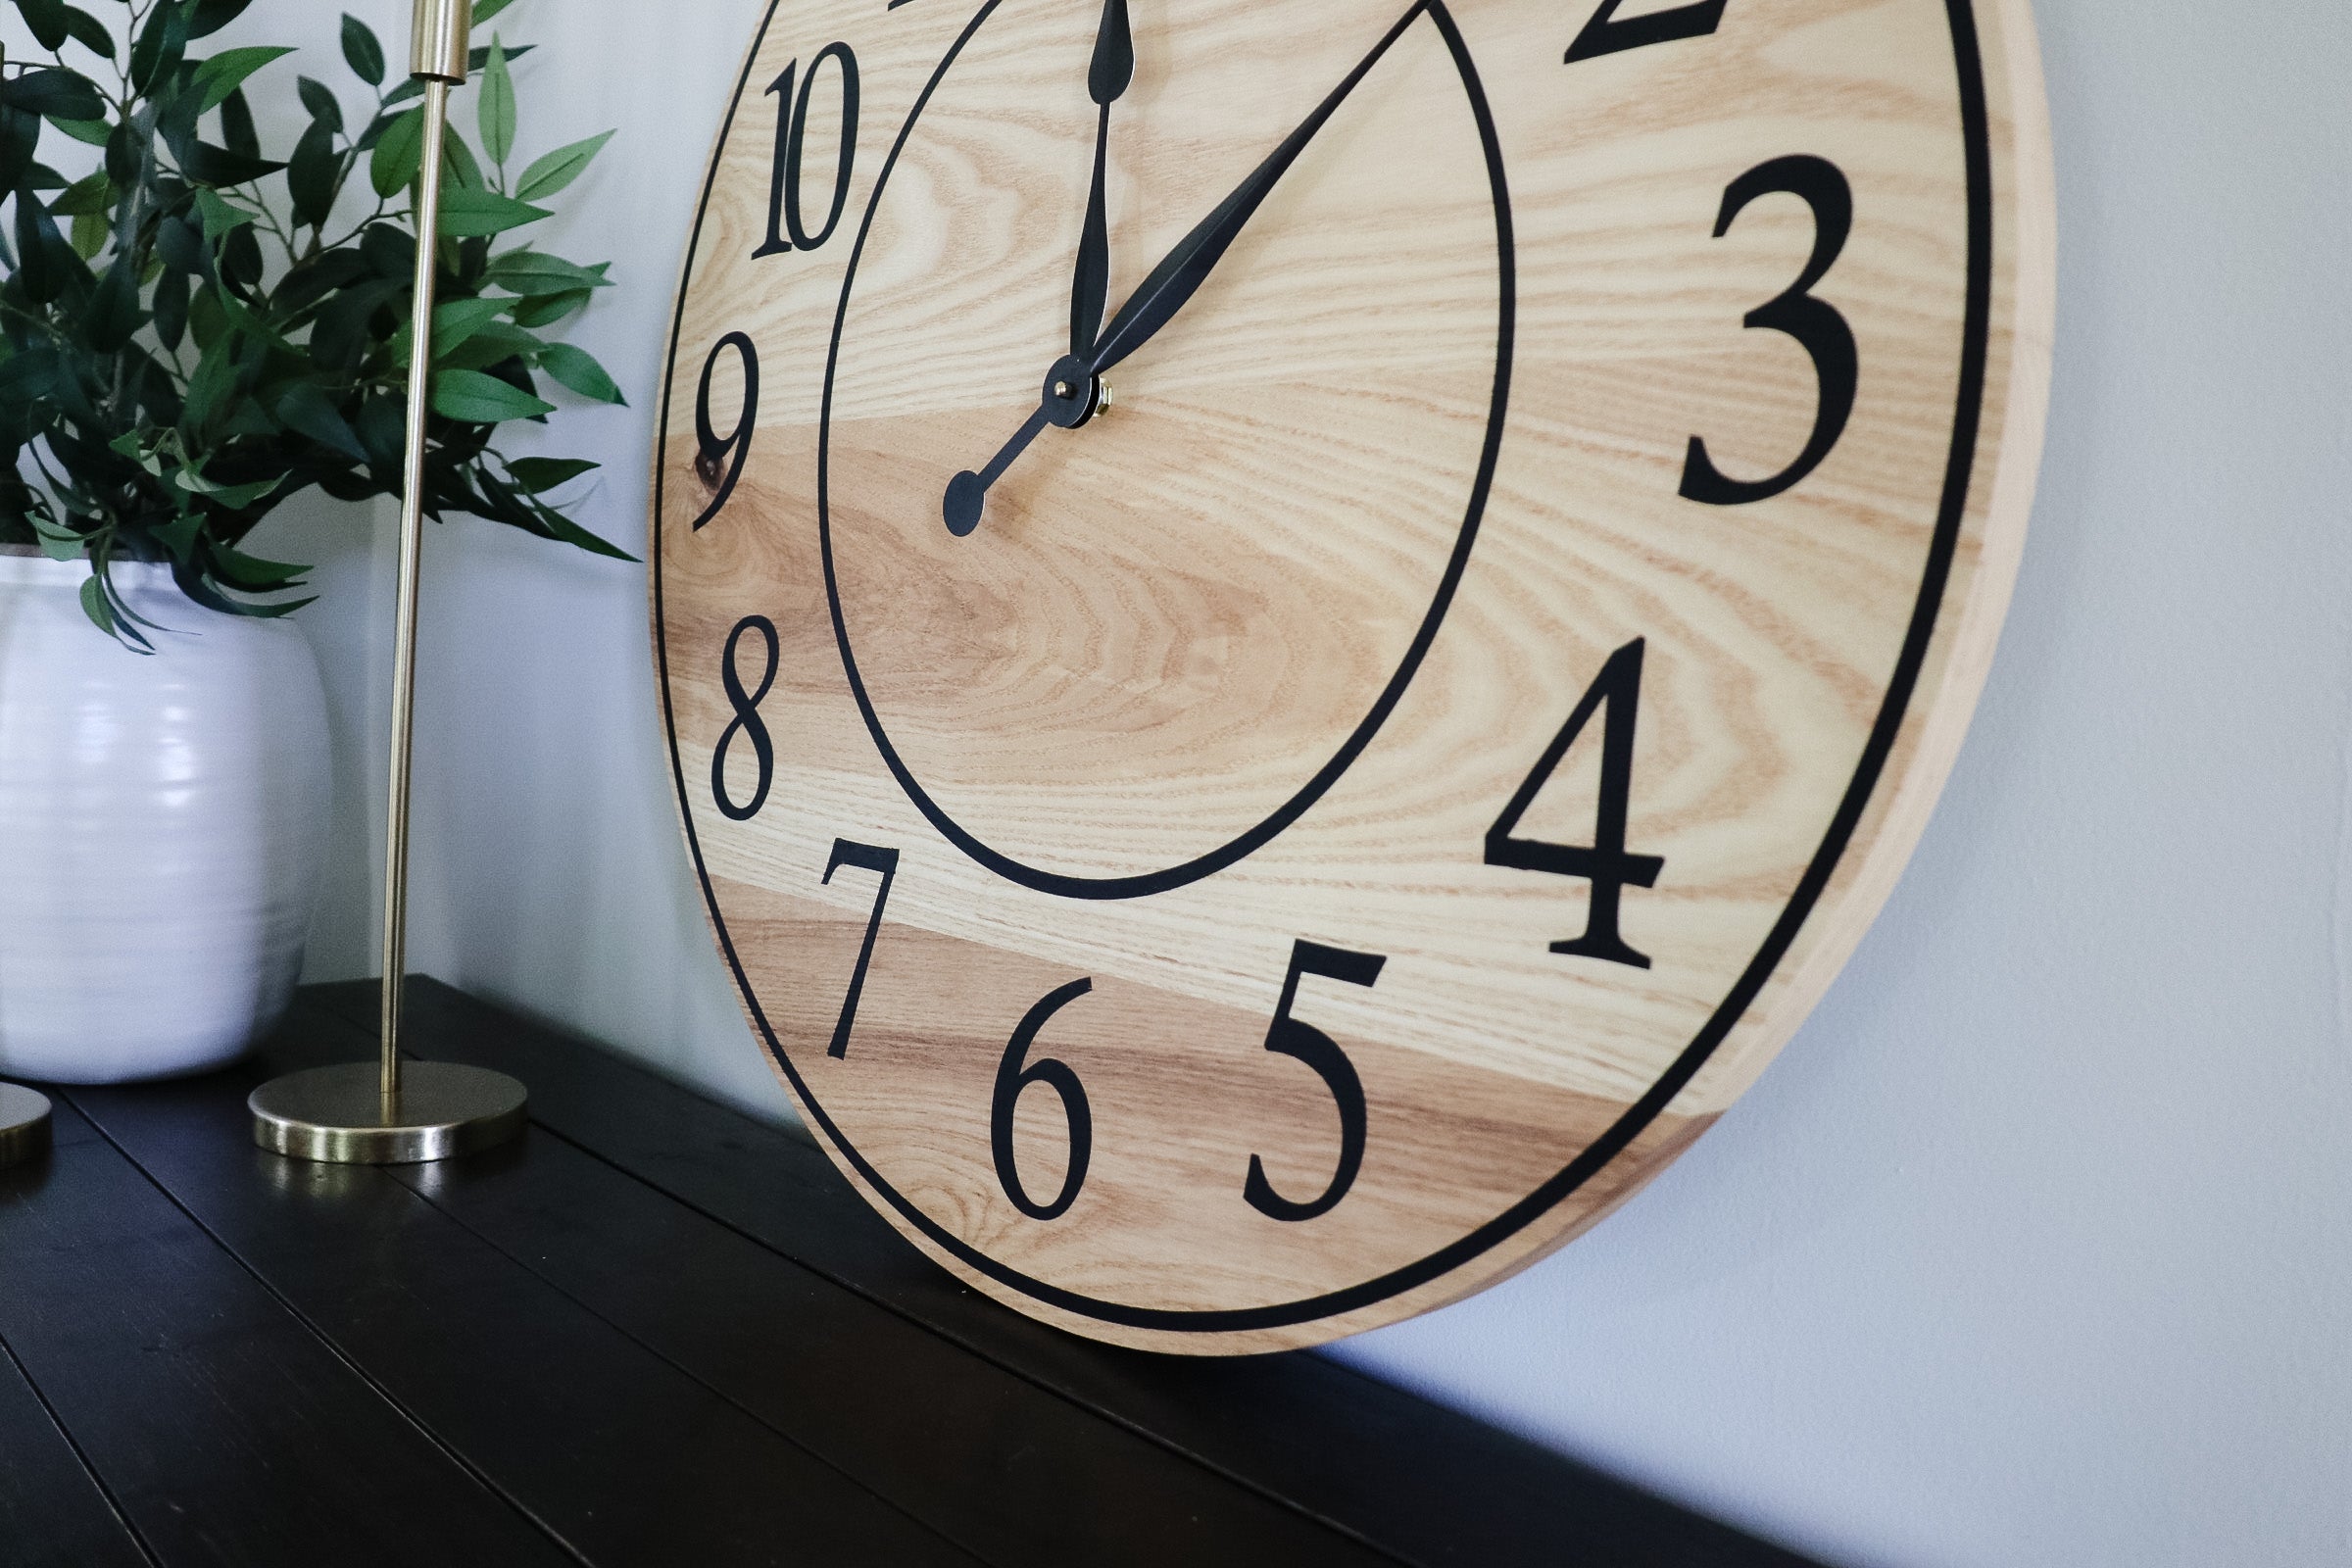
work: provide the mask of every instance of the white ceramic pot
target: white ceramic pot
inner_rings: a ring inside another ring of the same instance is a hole
[[[326,713],[318,669],[306,639],[289,625],[206,612],[179,594],[163,565],[117,565],[113,578],[136,612],[170,630],[148,633],[160,651],[147,657],[123,649],[88,622],[77,600],[86,565],[0,553],[0,1077],[77,1083],[121,1082],[191,1073],[233,1061],[283,1013],[298,974],[322,862],[330,785]]]

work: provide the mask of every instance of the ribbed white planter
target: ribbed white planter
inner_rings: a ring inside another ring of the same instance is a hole
[[[77,604],[84,564],[0,554],[0,1077],[78,1083],[120,1082],[190,1073],[233,1061],[283,1012],[299,970],[321,866],[330,789],[324,694],[308,642],[289,625],[209,612],[180,596],[162,565],[116,566],[115,579],[135,611],[165,627],[152,657],[129,653],[93,628]]]

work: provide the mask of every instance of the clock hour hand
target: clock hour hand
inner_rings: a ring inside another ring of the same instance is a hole
[[[1135,69],[1127,0],[1105,0],[1088,77],[1089,95],[1100,109],[1090,194],[1076,262],[1071,306],[1071,355],[1083,357],[1091,353],[1106,308],[1108,266],[1105,187],[1110,106],[1128,89]]]
[[[1365,57],[1292,133],[1221,203],[1164,257],[1104,327],[1083,365],[1089,375],[1100,375],[1143,346],[1189,302],[1274,187],[1340,106],[1425,9],[1425,0],[1416,0]]]
[[[1085,423],[1107,403],[1107,392],[1075,355],[1058,360],[1046,377],[1039,406],[983,469],[958,471],[947,485],[943,499],[943,518],[950,531],[960,538],[971,533],[982,518],[988,490],[1050,423],[1071,429]]]

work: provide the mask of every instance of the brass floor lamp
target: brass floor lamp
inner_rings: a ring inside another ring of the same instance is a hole
[[[256,1090],[249,1101],[256,1143],[275,1152],[314,1161],[354,1164],[409,1163],[439,1159],[496,1145],[522,1128],[527,1091],[504,1074],[460,1064],[401,1061],[400,1047],[416,645],[438,225],[448,95],[467,77],[472,0],[416,0],[412,74],[423,83],[421,160],[414,206],[417,244],[400,545],[392,702],[393,715],[386,837],[379,1061],[310,1069],[273,1080]]]

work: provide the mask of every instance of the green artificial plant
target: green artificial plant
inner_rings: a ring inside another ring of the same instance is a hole
[[[348,502],[401,490],[415,242],[410,200],[421,154],[420,86],[401,75],[388,88],[386,54],[373,30],[345,15],[341,54],[374,100],[367,118],[348,122],[338,93],[307,75],[293,85],[308,123],[285,158],[265,158],[247,91],[259,74],[293,50],[260,45],[190,52],[246,9],[250,0],[13,1],[46,60],[0,62],[0,190],[14,220],[0,227],[0,539],[92,564],[81,601],[95,624],[134,647],[152,646],[108,574],[118,561],[166,562],[185,595],[214,611],[274,617],[311,601],[247,598],[298,589],[308,567],[255,558],[239,546],[268,512],[311,485]],[[540,377],[593,402],[621,403],[616,384],[587,352],[544,336],[608,285],[607,265],[579,267],[512,236],[552,215],[544,203],[577,179],[612,132],[554,150],[510,176],[517,118],[510,62],[528,50],[493,41],[474,48],[480,155],[451,123],[440,232],[425,512],[470,514],[613,557],[629,557],[567,519],[549,494],[598,466],[582,460],[505,456],[496,444],[501,427],[549,416]],[[96,166],[72,179],[40,160],[51,133],[70,167]],[[482,0],[475,22],[493,19],[511,0]]]

